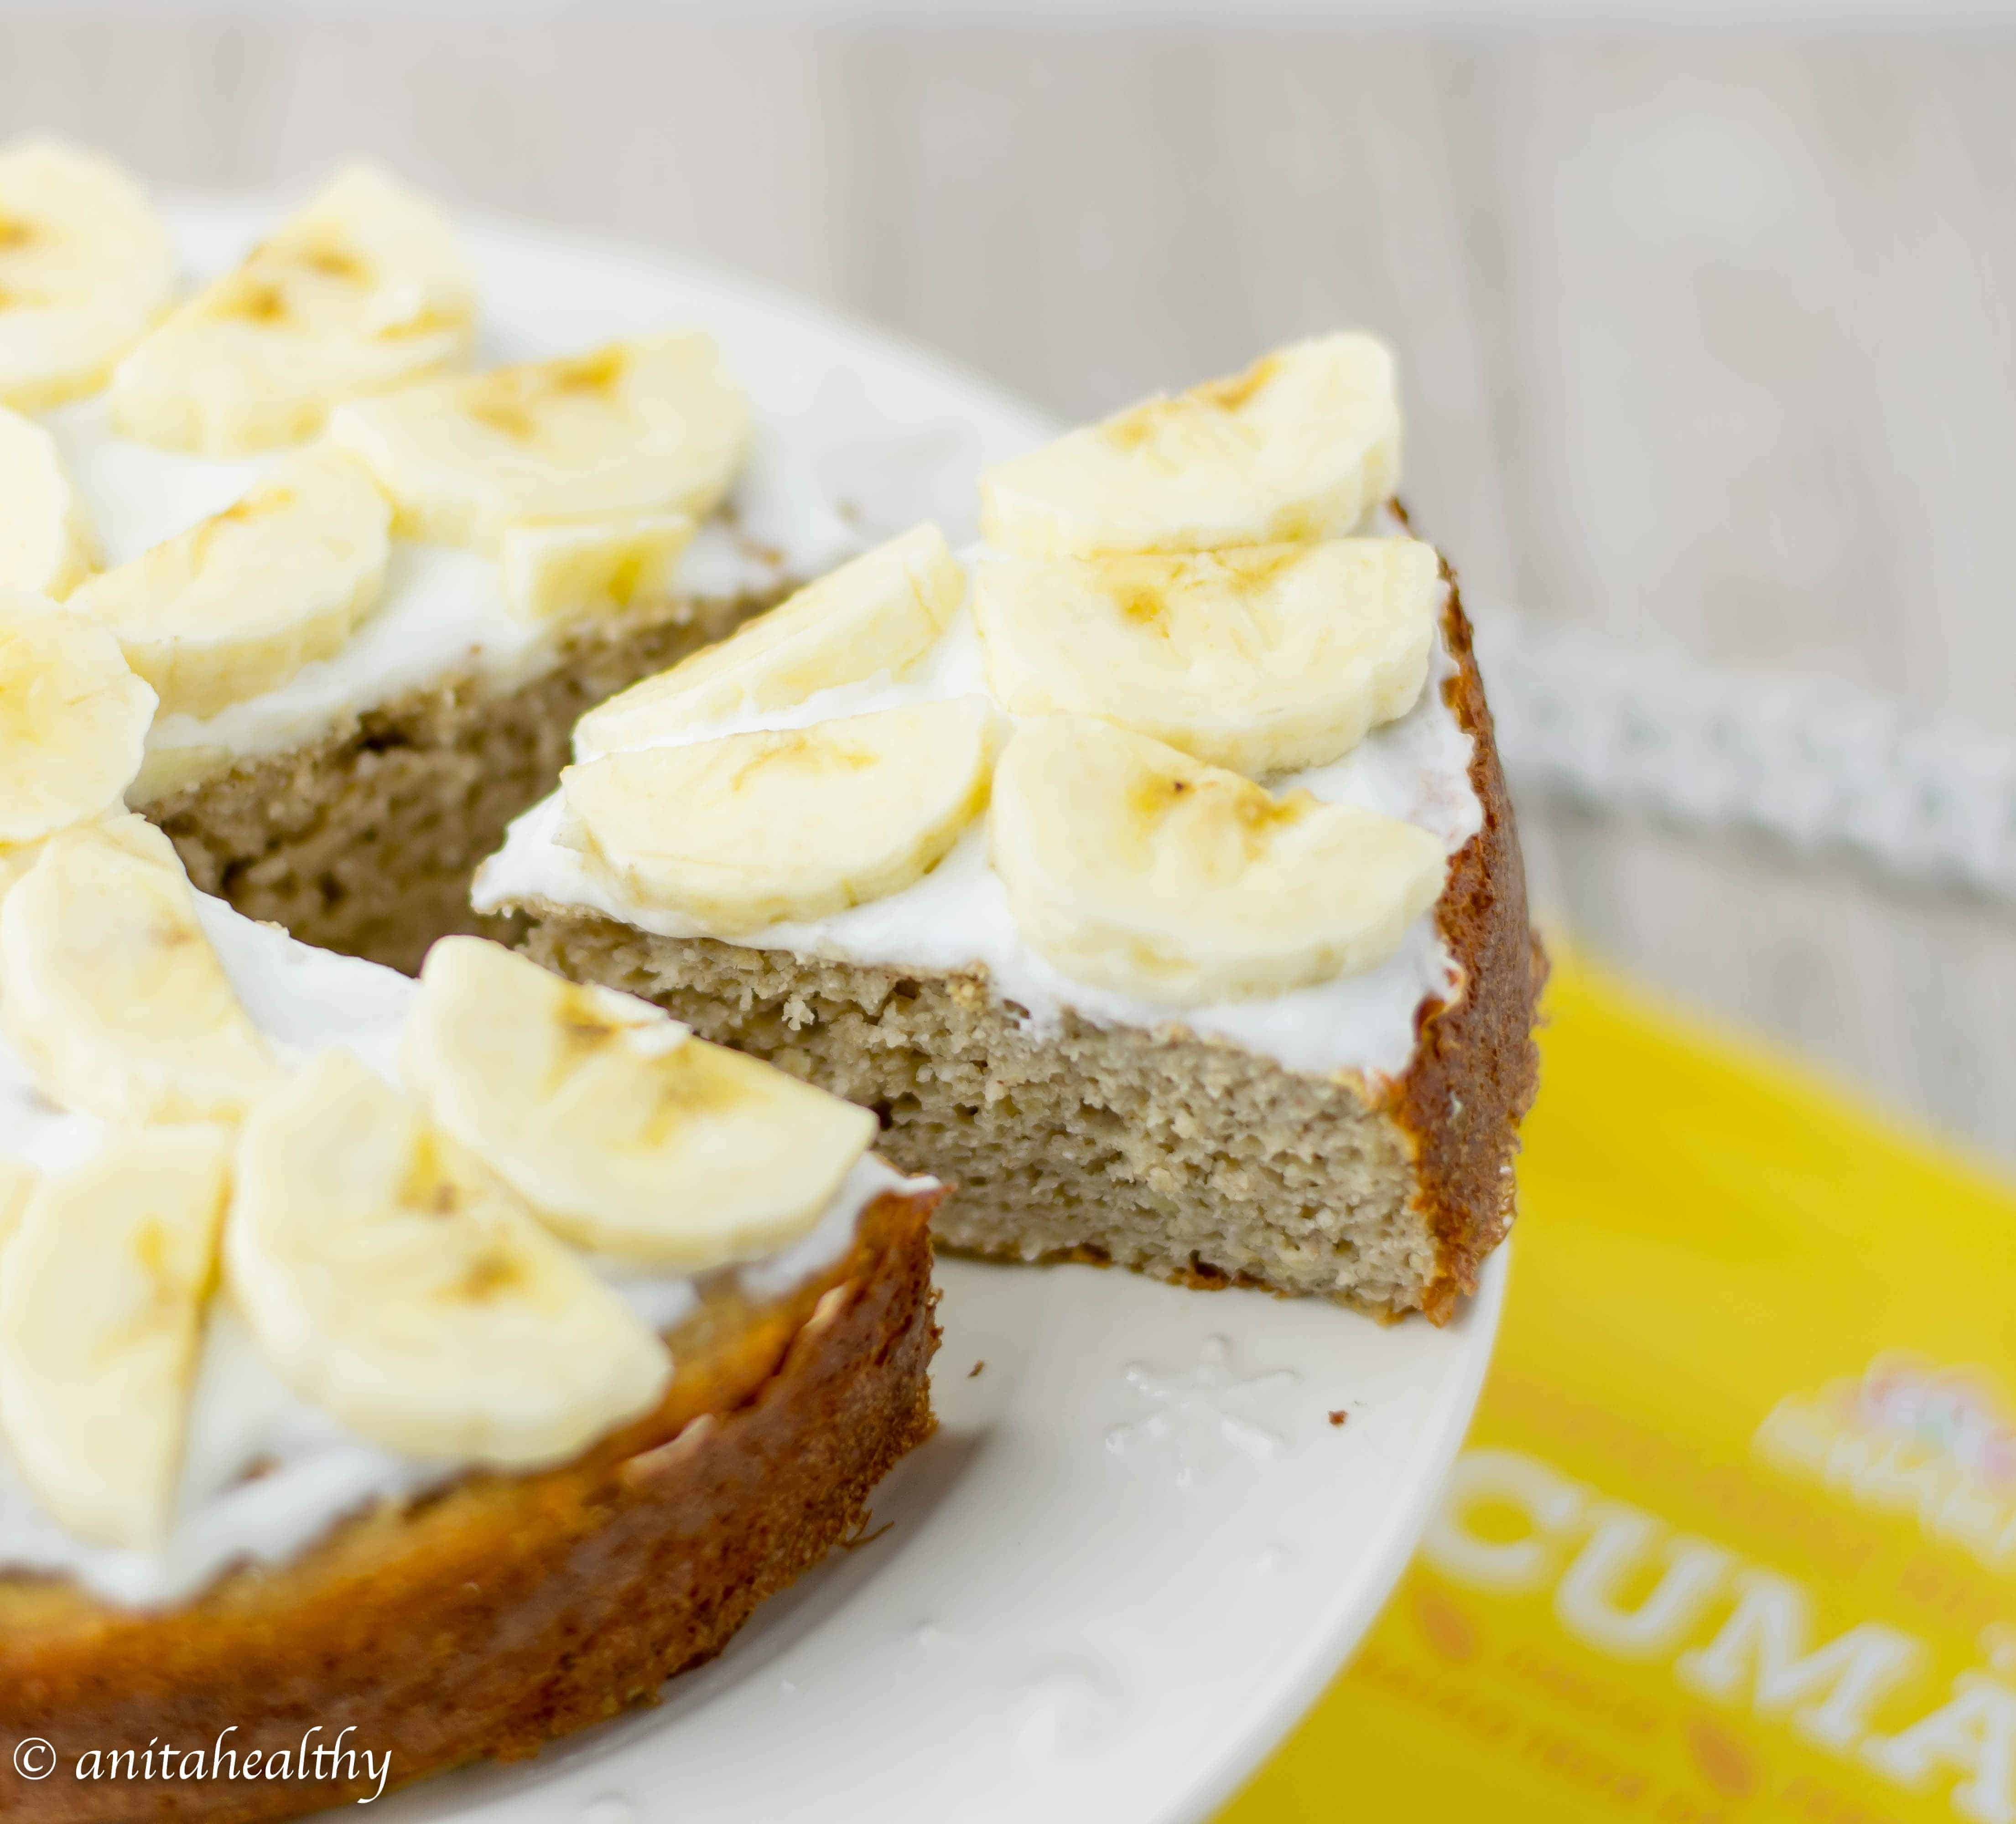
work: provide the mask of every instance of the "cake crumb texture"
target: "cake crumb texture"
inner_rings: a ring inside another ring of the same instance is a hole
[[[1032,1037],[977,976],[905,977],[891,968],[807,959],[704,940],[663,939],[594,916],[541,911],[527,943],[530,955],[563,973],[646,995],[708,1038],[743,1049],[880,1113],[886,1127],[879,1149],[904,1169],[931,1169],[957,1188],[939,1214],[939,1240],[952,1248],[1009,1260],[1090,1257],[1186,1283],[1255,1283],[1297,1293],[1352,1293],[1376,1304],[1399,1303],[1432,1272],[1431,1236],[1404,1208],[1409,1162],[1399,1137],[1345,1085],[1294,1074],[1231,1046],[1090,1024],[1067,1013],[1057,1034]]]
[[[223,898],[247,916],[282,926],[300,941],[415,973],[434,939],[457,931],[509,939],[516,922],[473,914],[468,899],[475,867],[501,844],[509,822],[554,789],[577,718],[603,699],[723,637],[788,591],[682,605],[675,617],[584,627],[569,637],[556,667],[513,689],[499,689],[475,675],[452,678],[365,712],[311,743],[271,756],[254,757],[136,807],[171,836],[197,890]]]

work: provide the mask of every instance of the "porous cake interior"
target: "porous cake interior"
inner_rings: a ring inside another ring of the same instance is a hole
[[[695,939],[667,939],[581,910],[540,905],[527,944],[530,955],[564,975],[650,998],[708,1038],[740,1048],[881,1114],[880,1150],[903,1169],[929,1170],[956,1187],[935,1221],[941,1245],[999,1258],[1094,1258],[1188,1283],[1250,1283],[1391,1311],[1419,1308],[1437,1269],[1435,1239],[1411,1197],[1412,1167],[1400,1131],[1338,1080],[1293,1073],[1237,1048],[1064,1018],[1061,1031],[1036,1036],[974,976],[924,976]]]
[[[518,921],[472,912],[469,890],[475,866],[498,846],[510,820],[554,789],[574,721],[593,704],[721,638],[779,599],[781,592],[683,603],[674,617],[585,626],[568,635],[558,664],[532,680],[506,688],[476,675],[454,677],[370,710],[311,744],[252,759],[136,807],[171,836],[195,886],[308,943],[415,973],[437,937],[468,931],[509,941]]]

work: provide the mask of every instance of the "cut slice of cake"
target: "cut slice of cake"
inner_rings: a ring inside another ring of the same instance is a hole
[[[32,230],[0,242],[0,293],[37,298],[35,308],[0,308],[0,476],[14,507],[0,541],[0,585],[34,590],[107,624],[161,700],[130,801],[170,832],[198,886],[308,941],[412,970],[435,936],[472,927],[468,878],[513,815],[553,787],[573,721],[593,703],[713,641],[855,548],[854,536],[797,473],[773,427],[756,417],[709,337],[674,326],[585,350],[463,372],[488,339],[513,353],[537,352],[504,297],[490,339],[479,337],[477,279],[449,223],[431,202],[368,166],[347,169],[229,268],[175,303],[172,241],[135,185],[100,157],[40,139],[0,148],[0,217]]]
[[[142,818],[113,811],[41,838],[0,908],[0,1731],[77,1746],[47,1779],[0,1764],[0,1813],[23,1822],[292,1817],[490,1755],[516,1756],[655,1695],[665,1678],[714,1655],[757,1606],[863,1524],[875,1483],[930,1430],[931,1183],[905,1179],[870,1153],[874,1117],[750,1058],[704,1042],[647,1003],[561,980],[480,937],[445,940],[416,984],[371,964],[312,951],[191,892],[172,847]],[[369,1750],[251,1783],[218,1778],[165,1790],[139,1759],[149,1743],[229,1738],[236,1765],[299,1754],[304,1717]]]
[[[479,909],[530,915],[529,953],[565,975],[644,995],[703,1031],[878,1111],[892,1159],[933,1162],[957,1187],[937,1217],[941,1243],[1001,1258],[1093,1258],[1198,1284],[1244,1283],[1445,1319],[1511,1221],[1517,1128],[1535,1086],[1531,1028],[1543,965],[1527,921],[1521,863],[1467,624],[1450,572],[1393,505],[1400,430],[1390,356],[1368,336],[1339,334],[1280,351],[1243,375],[1143,405],[992,470],[981,487],[986,549],[953,581],[941,539],[922,527],[583,718],[559,791],[522,819],[477,880]]]

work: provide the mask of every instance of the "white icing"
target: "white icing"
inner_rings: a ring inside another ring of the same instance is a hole
[[[494,563],[473,552],[395,539],[380,603],[337,654],[307,665],[275,689],[203,718],[182,713],[158,717],[148,736],[149,769],[142,782],[174,779],[175,758],[211,754],[245,757],[284,750],[311,741],[373,707],[454,675],[477,675],[504,689],[535,677],[559,660],[564,625],[525,623],[507,611]],[[722,513],[702,527],[682,559],[678,585],[689,602],[726,600],[818,574],[860,548],[860,536],[841,516],[818,477],[833,425],[810,416],[788,423],[760,419],[750,457]],[[152,448],[113,435],[106,403],[99,398],[62,408],[44,419],[84,499],[107,567],[123,563],[234,502],[271,463],[265,461],[221,462]]]
[[[985,969],[998,996],[1023,1009],[1037,1036],[1053,1032],[1066,1008],[1096,1024],[1165,1030],[1177,1025],[1273,1058],[1292,1070],[1392,1077],[1404,1070],[1415,1049],[1415,1013],[1425,997],[1452,998],[1460,984],[1431,912],[1416,922],[1391,956],[1372,970],[1269,998],[1177,1009],[1077,981],[1060,973],[1022,941],[1002,885],[988,864],[984,819],[969,828],[938,866],[905,890],[819,920],[778,923],[734,938],[743,945],[935,973]],[[1338,762],[1268,781],[1275,791],[1305,788],[1323,800],[1355,805],[1413,822],[1439,837],[1452,854],[1481,827],[1481,811],[1468,778],[1472,743],[1445,702],[1442,686],[1455,667],[1438,636],[1426,688],[1409,714],[1374,731]],[[556,793],[513,823],[504,847],[479,870],[473,894],[478,910],[492,911],[538,901],[591,909],[660,935],[714,935],[690,919],[641,903],[557,840],[563,804]],[[900,679],[883,677],[817,694],[790,709],[682,731],[668,745],[761,729],[795,728],[839,717],[988,692],[982,651],[969,612],[964,608],[924,663]]]
[[[41,1508],[0,1448],[0,1568],[67,1574],[106,1600],[135,1607],[166,1606],[189,1598],[236,1563],[283,1564],[310,1547],[340,1519],[380,1502],[400,1502],[460,1474],[463,1463],[416,1461],[368,1443],[290,1390],[261,1357],[243,1320],[221,1293],[212,1303],[193,1398],[175,1524],[161,1549],[142,1553],[92,1545],[73,1537]],[[340,1045],[394,1081],[399,1034],[416,984],[380,966],[313,949],[199,894],[199,916],[250,1016],[284,1056]],[[814,1228],[775,1256],[727,1270],[754,1298],[776,1298],[844,1256],[862,1209],[884,1190],[912,1183],[871,1155],[855,1165]],[[90,1156],[105,1129],[98,1120],[59,1110],[34,1089],[12,1048],[0,1042],[0,1151],[56,1171]],[[669,1330],[694,1308],[700,1294],[692,1278],[581,1254],[646,1323]]]

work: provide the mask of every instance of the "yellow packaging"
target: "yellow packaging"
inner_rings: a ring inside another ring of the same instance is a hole
[[[1528,1126],[1510,1289],[1497,1355],[1473,1430],[1421,1552],[1353,1664],[1219,1824],[1338,1824],[1348,1819],[1651,1820],[1666,1824],[1787,1819],[1805,1824],[2016,1824],[2016,1197],[1976,1168],[1894,1132],[1790,1067],[1691,1028],[1571,962],[1549,991],[1542,1095]]]

